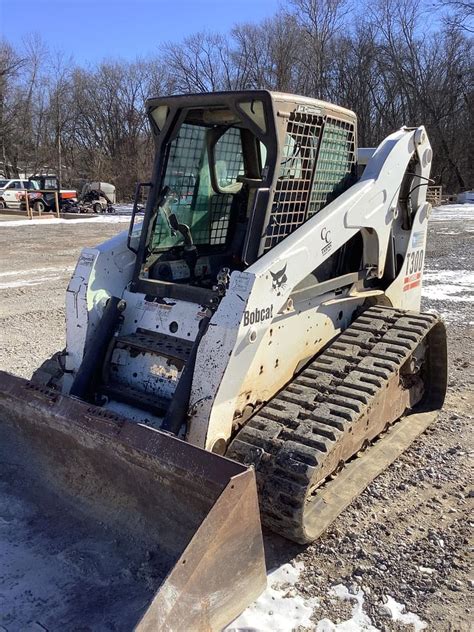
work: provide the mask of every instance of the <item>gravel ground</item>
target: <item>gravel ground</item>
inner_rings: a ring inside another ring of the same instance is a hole
[[[129,225],[125,222],[109,221],[105,218],[82,220],[37,220],[33,223],[10,216],[0,216],[0,368],[29,379],[36,367],[58,350],[65,347],[65,292],[76,262],[82,248],[101,243]]]
[[[474,207],[445,207],[435,212],[430,225],[422,308],[440,312],[446,320],[449,339],[449,389],[445,406],[436,423],[395,463],[370,486],[316,543],[305,549],[270,535],[266,536],[267,557],[270,566],[279,566],[289,562],[300,569],[290,588],[280,599],[304,598],[311,604],[310,619],[301,629],[315,629],[319,632],[371,630],[392,631],[427,628],[436,632],[471,630],[472,611],[470,596],[474,584],[468,562],[472,496],[472,442],[470,430],[474,407],[472,355],[472,331],[474,322],[473,257]],[[123,229],[126,224],[99,222],[79,223],[72,221],[55,224],[11,225],[0,218],[0,368],[28,378],[44,359],[64,346],[64,300],[67,283],[81,248],[102,241]],[[426,624],[393,619],[393,598]],[[337,585],[343,585],[347,598],[342,598]],[[356,617],[354,613],[362,597],[364,602]]]

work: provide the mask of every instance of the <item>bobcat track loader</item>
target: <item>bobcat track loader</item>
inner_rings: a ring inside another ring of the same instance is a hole
[[[4,373],[0,374],[0,502],[3,536],[1,592],[2,624],[8,629],[25,629],[34,621],[48,629],[167,630],[220,630],[265,588],[261,524],[302,544],[316,539],[338,514],[429,425],[443,402],[446,386],[446,329],[434,314],[420,314],[420,296],[430,204],[425,203],[432,153],[424,127],[403,128],[387,137],[375,150],[357,152],[356,117],[350,110],[312,99],[261,90],[153,98],[146,103],[157,149],[151,182],[138,185],[136,199],[148,188],[148,202],[142,219],[135,206],[128,233],[82,251],[67,291],[67,346],[64,353],[40,367],[31,382]]]

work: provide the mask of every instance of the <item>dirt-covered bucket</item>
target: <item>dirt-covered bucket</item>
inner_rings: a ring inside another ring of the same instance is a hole
[[[35,624],[39,629],[116,630],[220,630],[243,610],[265,587],[265,566],[254,472],[238,463],[200,449],[150,427],[136,424],[96,407],[0,371],[0,589],[0,623],[7,629],[28,629]]]

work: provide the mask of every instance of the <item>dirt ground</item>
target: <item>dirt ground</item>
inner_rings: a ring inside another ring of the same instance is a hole
[[[326,535],[306,549],[266,536],[269,563],[303,562],[302,570],[293,590],[304,598],[318,598],[312,618],[317,631],[356,629],[394,631],[423,628],[394,621],[386,607],[390,597],[405,605],[406,610],[417,614],[434,632],[471,630],[473,577],[469,573],[470,536],[472,524],[472,458],[473,450],[471,424],[474,412],[472,335],[474,326],[473,259],[474,208],[471,216],[447,211],[435,213],[429,229],[423,309],[439,311],[446,320],[449,339],[449,389],[445,406],[437,421],[399,460],[373,482],[358,500],[340,516]],[[0,217],[0,368],[27,378],[44,359],[63,347],[65,342],[64,309],[65,289],[81,248],[100,242],[126,228],[127,223],[87,222],[66,222],[55,224],[11,225],[11,218]],[[363,590],[365,611],[373,627],[348,628],[341,623],[351,617],[351,603],[331,597],[330,588],[341,583],[354,595]],[[324,618],[331,620],[333,627],[321,627],[317,622]]]

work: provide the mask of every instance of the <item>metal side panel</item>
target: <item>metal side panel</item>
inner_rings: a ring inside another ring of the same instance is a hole
[[[236,462],[204,451],[160,431],[134,423],[109,412],[0,371],[0,563],[1,623],[8,629],[26,629],[35,623],[48,629],[141,630],[219,630],[237,616],[264,589],[266,581],[264,557],[254,472]]]
[[[182,630],[220,630],[245,609],[266,586],[265,570],[261,555],[261,538],[254,535],[260,533],[260,519],[254,479],[245,472],[234,477],[222,494],[167,578],[166,583],[147,611],[138,629],[142,632],[155,632],[160,621],[159,629],[172,631],[176,629],[176,622],[180,622]],[[248,560],[248,564],[240,565],[240,559]],[[246,524],[244,533],[241,525]]]

